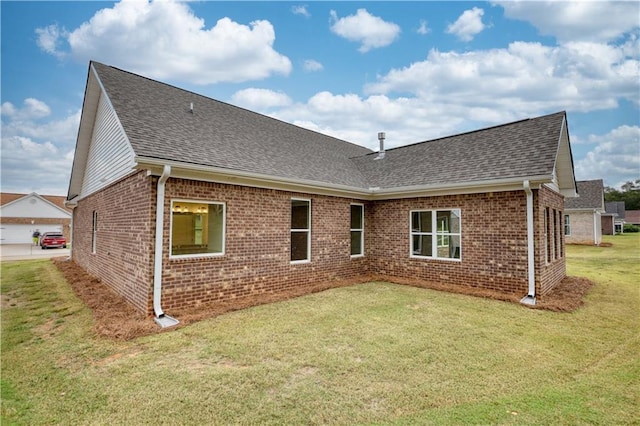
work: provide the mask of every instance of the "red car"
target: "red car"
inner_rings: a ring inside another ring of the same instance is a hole
[[[40,243],[41,249],[54,248],[63,247],[61,248],[66,248],[66,240],[62,233],[54,232],[45,232],[41,237]]]

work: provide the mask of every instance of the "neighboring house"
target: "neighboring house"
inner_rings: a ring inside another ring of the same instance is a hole
[[[626,210],[625,213],[625,223],[631,224],[636,226],[640,226],[640,210]]]
[[[614,235],[618,233],[623,233],[626,214],[624,201],[605,202],[605,213],[602,217],[602,235]]]
[[[589,244],[598,245],[601,241],[602,232],[601,227],[601,215],[605,212],[604,193],[604,187],[603,180],[578,181],[576,182],[578,197],[565,199],[564,208],[565,212],[564,221],[564,232],[567,244]]]
[[[284,292],[304,293],[323,285],[379,279],[422,286],[441,281],[468,293],[480,289],[524,296],[523,303],[535,303],[535,296],[547,293],[565,277],[563,217],[564,196],[575,196],[576,191],[566,114],[562,112],[388,150],[378,152],[102,64],[90,63],[67,204],[73,208],[73,260],[129,300],[138,310],[152,314],[161,326],[176,324],[163,311],[247,297],[265,297]]]
[[[57,231],[62,232],[69,242],[71,235],[71,210],[65,206],[66,196],[41,195],[34,193],[28,194],[6,193],[0,193],[0,244],[26,244],[32,242],[32,235],[37,229],[40,233]]]

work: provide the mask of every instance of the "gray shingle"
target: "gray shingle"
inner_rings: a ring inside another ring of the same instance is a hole
[[[358,169],[354,167],[349,158],[370,153],[369,149],[296,126],[259,114],[118,69],[94,62],[93,64],[137,155],[147,157],[229,169],[285,178],[306,180],[357,187],[366,187],[366,183]],[[190,103],[194,103],[194,113],[189,112]]]
[[[565,201],[565,209],[603,209],[604,184],[602,179],[597,180],[581,181],[576,181],[577,191],[579,196],[575,198],[567,198]]]
[[[281,121],[112,67],[92,62],[136,153],[139,156],[254,173],[294,180],[307,180],[325,184],[343,185],[364,189],[375,187],[386,189],[407,186],[449,184],[546,175],[553,173],[565,113],[563,112],[388,150],[384,160],[375,161],[377,154],[366,148],[289,124]],[[195,105],[193,114],[188,110],[191,103]]]
[[[388,150],[383,160],[374,160],[376,153],[353,159],[372,187],[391,188],[404,186],[487,181],[496,179],[515,178],[542,175],[551,175],[554,168],[560,135],[565,114],[562,112],[526,120]]]

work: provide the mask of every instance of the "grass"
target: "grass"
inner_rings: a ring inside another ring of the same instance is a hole
[[[238,311],[172,331],[124,342],[101,339],[91,334],[92,318],[51,261],[2,262],[2,303],[2,424],[275,424],[640,424],[637,412],[640,394],[640,283],[640,234],[604,238],[614,247],[567,246],[568,274],[588,277],[596,282],[583,307],[570,314],[529,309],[509,303],[385,283],[373,283],[336,289],[278,303]]]

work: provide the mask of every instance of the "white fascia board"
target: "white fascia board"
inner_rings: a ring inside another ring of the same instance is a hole
[[[542,184],[547,183],[551,180],[551,176],[543,175],[545,176],[535,176],[489,180],[485,181],[465,182],[450,184],[426,185],[399,187],[375,191],[372,196],[372,200],[438,196],[480,193],[522,190],[523,181],[528,180],[532,189],[539,189]]]
[[[367,199],[370,193],[367,189],[343,185],[331,184],[307,180],[297,180],[277,177],[255,173],[215,167],[198,165],[150,158],[136,157],[135,161],[138,169],[147,170],[149,175],[160,176],[163,165],[170,165],[172,169],[171,177],[236,185],[248,186],[269,189],[277,189],[292,192],[310,193],[320,195],[329,195],[363,199]]]
[[[522,181],[530,180],[532,189],[539,188],[542,184],[549,183],[553,177],[546,175],[523,177],[451,184],[419,185],[385,189],[375,188],[362,188],[343,185],[331,184],[307,180],[297,180],[277,177],[242,171],[183,163],[175,161],[169,161],[151,158],[136,157],[136,169],[147,170],[148,175],[161,176],[162,168],[165,164],[172,167],[171,177],[228,184],[239,185],[296,192],[354,198],[365,200],[379,200],[435,196],[522,190]]]

